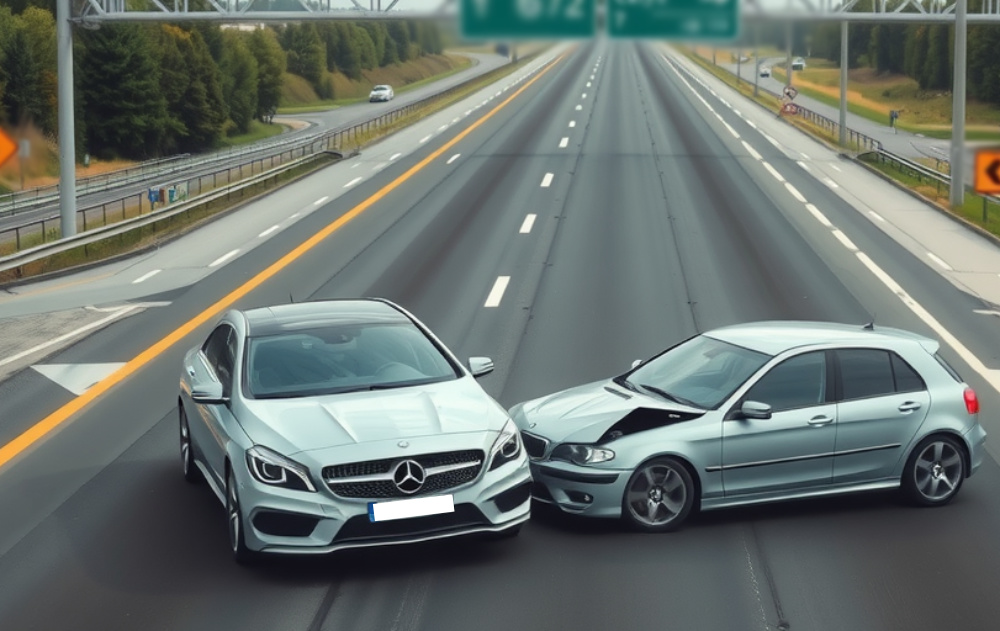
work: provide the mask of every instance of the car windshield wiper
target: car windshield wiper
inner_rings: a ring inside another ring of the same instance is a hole
[[[612,381],[618,385],[623,387],[631,391],[635,392],[640,393],[640,390],[631,382],[626,378],[622,376],[616,376]]]
[[[688,406],[701,409],[701,406],[700,406],[691,401],[672,394],[658,387],[646,384],[640,384],[641,387],[654,393],[668,400]]]

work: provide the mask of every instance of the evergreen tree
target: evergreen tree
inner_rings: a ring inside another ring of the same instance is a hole
[[[52,12],[30,5],[16,20],[24,31],[35,62],[38,73],[34,81],[39,100],[39,109],[33,117],[44,133],[55,136],[57,129],[57,94],[58,90],[57,71],[57,48],[55,22]]]
[[[949,27],[936,25],[929,28],[927,53],[922,73],[921,88],[933,90],[951,90],[951,56],[949,48]]]
[[[387,31],[391,41],[393,42],[396,56],[400,62],[404,62],[410,59],[410,34],[405,22],[399,21],[390,21],[387,25]]]
[[[283,76],[286,66],[286,56],[279,43],[276,34],[272,29],[264,28],[253,31],[247,43],[258,64],[258,99],[256,116],[262,120],[273,115],[276,111],[280,101]]]
[[[229,30],[224,32],[224,51],[220,66],[223,79],[223,93],[235,131],[239,133],[249,132],[250,125],[257,112],[258,98],[258,70],[257,61],[251,53],[241,33]]]
[[[353,31],[356,27],[352,23],[338,21],[335,25],[338,33],[338,46],[336,58],[336,65],[338,70],[350,78],[357,80],[361,78],[361,64],[360,53],[354,45]]]
[[[26,30],[16,20],[13,31],[6,40],[4,46],[4,64],[0,80],[5,84],[3,104],[10,122],[16,125],[32,122],[41,122],[44,117],[44,102],[42,98],[39,82],[41,67],[35,57]]]

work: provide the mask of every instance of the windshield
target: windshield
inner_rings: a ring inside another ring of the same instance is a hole
[[[410,386],[458,378],[461,373],[419,329],[410,324],[341,325],[291,331],[274,335],[251,338],[248,344],[244,382],[249,396],[257,399],[298,397]]]
[[[390,88],[387,86],[382,85],[378,86],[374,86],[373,91],[386,91]]]
[[[690,406],[705,409],[716,409],[742,384],[769,360],[770,356],[702,335],[682,343],[639,367],[622,381],[635,389]]]

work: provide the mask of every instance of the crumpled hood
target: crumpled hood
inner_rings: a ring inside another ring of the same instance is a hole
[[[331,395],[298,399],[253,400],[244,402],[251,416],[240,421],[253,443],[264,445],[288,455],[303,451],[389,440],[475,432],[500,431],[508,418],[500,406],[489,397],[470,376],[458,380],[407,388]]]

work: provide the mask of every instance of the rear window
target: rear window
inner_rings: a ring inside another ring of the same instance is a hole
[[[934,357],[938,362],[946,371],[950,375],[959,383],[964,383],[964,381],[957,371],[938,353],[934,353]]]

